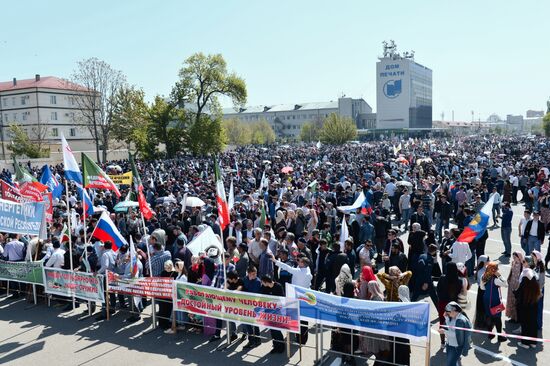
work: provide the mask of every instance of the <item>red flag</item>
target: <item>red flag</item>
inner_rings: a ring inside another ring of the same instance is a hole
[[[148,220],[154,215],[154,213],[147,202],[145,196],[143,192],[143,185],[140,178],[139,173],[135,164],[134,159],[132,154],[129,154],[129,158],[131,165],[133,175],[134,187],[137,193],[138,202],[140,211],[145,219]]]
[[[216,197],[218,212],[218,217],[220,226],[223,231],[230,221],[228,205],[225,193],[225,190],[222,178],[220,173],[218,164],[216,159],[214,159],[214,164],[216,187]]]

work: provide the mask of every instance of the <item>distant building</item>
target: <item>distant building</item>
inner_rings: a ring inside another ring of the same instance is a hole
[[[526,118],[533,118],[540,117],[544,117],[545,113],[544,111],[543,111],[530,110],[526,111]]]
[[[376,70],[377,90],[377,122],[376,129],[381,130],[427,130],[432,129],[432,70],[414,61],[414,52],[406,52],[402,55],[397,52],[395,44],[392,40],[389,44],[384,41],[384,53],[377,64]]]
[[[506,118],[506,126],[508,130],[518,131],[524,131],[524,119],[522,115],[512,115],[508,114]]]
[[[26,131],[32,141],[39,138],[51,145],[60,145],[61,134],[65,135],[74,151],[95,150],[95,144],[90,132],[86,126],[78,122],[80,113],[76,99],[80,92],[84,93],[88,90],[78,85],[70,84],[64,80],[53,76],[43,77],[37,74],[34,79],[17,80],[15,77],[12,81],[0,82],[0,141],[1,145],[0,153],[4,159],[9,153],[7,146],[11,141],[8,131],[10,123],[18,124]]]
[[[336,101],[313,103],[284,104],[252,106],[238,109],[230,108],[223,109],[223,119],[229,119],[236,118],[245,123],[251,123],[266,120],[273,128],[278,138],[282,138],[295,139],[299,138],[301,127],[307,122],[322,121],[332,113],[334,113],[340,116],[349,117],[355,122],[358,128],[374,128],[375,117],[373,117],[372,110],[370,106],[365,100],[346,97],[341,97]]]

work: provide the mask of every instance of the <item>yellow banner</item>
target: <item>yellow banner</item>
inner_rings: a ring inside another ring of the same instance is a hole
[[[120,175],[109,175],[110,179],[112,180],[114,184],[121,185],[131,185],[132,183],[132,172],[127,172],[127,173]]]

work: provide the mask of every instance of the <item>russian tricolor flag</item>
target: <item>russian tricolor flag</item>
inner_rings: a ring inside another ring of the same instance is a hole
[[[42,174],[40,179],[40,183],[46,185],[52,193],[52,196],[57,199],[61,197],[63,190],[63,185],[60,184],[52,173],[48,165],[47,164],[42,167]]]
[[[371,215],[373,211],[371,206],[366,197],[361,206],[361,213],[364,215]]]
[[[479,212],[472,220],[459,236],[456,241],[470,243],[475,239],[479,239],[483,236],[487,229],[488,224],[492,216],[492,209],[494,202],[495,195],[493,194]]]
[[[95,228],[91,236],[98,239],[103,242],[107,241],[111,241],[113,245],[112,249],[116,251],[120,247],[128,243],[126,241],[110,218],[108,214],[104,211],[99,219]]]
[[[86,215],[91,216],[94,214],[94,208],[93,203],[86,189],[82,188],[82,186],[78,184],[76,184],[77,189],[79,198],[82,198],[82,203],[83,209],[86,213]]]

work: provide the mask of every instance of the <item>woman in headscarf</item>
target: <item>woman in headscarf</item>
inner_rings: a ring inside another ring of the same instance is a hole
[[[331,348],[336,351],[346,354],[342,356],[343,364],[355,365],[355,360],[352,355],[358,344],[356,332],[351,329],[339,327],[335,327],[331,333]],[[347,298],[355,298],[355,283],[350,279],[344,282],[341,289],[342,293],[337,295]]]
[[[275,231],[276,231],[280,228],[285,228],[286,230],[287,225],[285,219],[285,212],[282,210],[278,210],[277,212],[276,210],[275,223]]]
[[[392,337],[395,343],[393,343],[395,349],[393,363],[400,365],[410,365],[410,355],[411,351],[410,346],[408,339],[399,337]],[[398,289],[399,302],[410,302],[410,294],[408,286],[401,285]]]
[[[524,256],[521,251],[514,251],[512,255],[512,259],[511,268],[509,275],[507,279],[508,287],[506,306],[505,314],[509,319],[510,322],[515,323],[518,321],[516,303],[516,297],[514,293],[518,288],[520,284],[519,278],[523,269],[523,264]]]
[[[362,299],[369,299],[369,294],[368,283],[371,281],[376,281],[376,278],[373,271],[372,267],[366,265],[362,267],[359,284],[359,298]]]
[[[157,315],[159,319],[158,323],[160,328],[164,330],[170,329],[171,325],[170,319],[172,314],[172,300],[162,300],[158,299],[159,309]],[[169,278],[175,279],[178,275],[178,273],[175,269],[172,260],[167,260],[164,264],[164,270],[161,272],[160,277]]]
[[[335,282],[335,291],[336,295],[341,296],[343,296],[344,286],[347,282],[349,282],[354,283],[350,268],[347,264],[345,264],[341,267],[339,275],[336,277]]]
[[[389,273],[377,273],[378,278],[386,288],[386,295],[387,293],[386,301],[398,301],[398,290],[399,286],[403,285],[407,285],[412,275],[412,271],[407,271],[403,273],[401,271],[397,266],[393,266],[389,268]]]
[[[546,271],[546,267],[542,255],[539,251],[535,250],[532,253],[532,257],[535,263],[534,271],[538,278],[537,279],[539,286],[541,290],[541,295],[538,302],[537,316],[537,320],[538,328],[536,329],[542,329],[543,321],[544,287],[545,283]]]
[[[384,301],[384,295],[382,290],[379,285],[378,281],[374,280],[370,281],[369,281],[367,286],[368,288],[368,296],[370,296],[366,299],[373,301]]]
[[[517,311],[518,319],[521,325],[521,336],[530,337],[536,338],[538,335],[537,326],[538,328],[537,313],[538,303],[541,296],[541,291],[535,271],[529,268],[524,268],[522,272],[522,279],[520,284],[515,293],[517,300]],[[523,339],[517,345],[523,348],[536,348],[537,342]]]
[[[475,272],[474,272],[476,280],[478,286],[476,298],[476,302],[475,306],[476,308],[474,322],[475,320],[475,328],[483,330],[487,328],[487,326],[485,323],[485,311],[483,305],[483,297],[484,291],[480,287],[482,279],[486,269],[486,266],[489,261],[489,257],[487,255],[483,255],[478,258],[478,263]]]
[[[377,360],[374,365],[384,365],[377,361],[391,361],[391,358],[389,337],[375,333],[361,332],[359,338],[359,348],[365,356],[375,355]],[[384,295],[377,280],[370,280],[367,284],[369,298],[366,300],[377,301],[384,301]]]
[[[460,261],[457,265],[458,275],[462,282],[462,288],[458,296],[458,302],[464,310],[468,304],[468,290],[470,289],[470,285],[467,274],[467,270],[466,266],[462,263]]]
[[[448,262],[446,265],[446,273],[440,279],[437,285],[436,291],[438,296],[438,302],[437,307],[440,325],[445,325],[445,321],[444,314],[446,305],[452,301],[457,302],[459,293],[461,292],[463,283],[462,282],[458,275],[458,271],[456,263],[452,262]],[[445,333],[440,333],[441,343],[441,348],[445,348]]]
[[[485,318],[487,325],[487,330],[491,332],[494,327],[498,333],[502,333],[502,326],[501,311],[496,312],[490,309],[494,309],[498,306],[502,306],[502,302],[500,290],[501,287],[506,287],[507,283],[502,277],[498,269],[498,262],[489,262],[487,265],[486,270],[483,276],[480,288],[481,288],[485,291],[483,297],[483,302],[485,313]],[[503,336],[498,336],[498,341],[501,342],[508,340]],[[487,338],[493,339],[496,335],[490,334]]]

